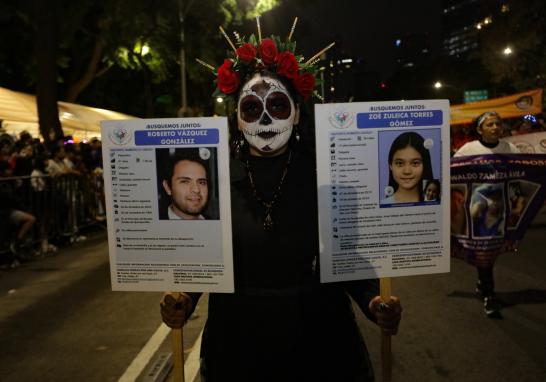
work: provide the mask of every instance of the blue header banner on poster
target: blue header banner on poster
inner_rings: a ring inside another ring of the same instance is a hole
[[[443,119],[443,114],[441,110],[425,110],[421,111],[392,111],[365,113],[357,113],[357,128],[361,129],[365,128],[408,127],[431,126],[438,126],[442,125]]]
[[[216,129],[188,129],[184,130],[144,130],[135,131],[135,145],[152,145],[156,146],[167,145],[182,145],[217,144],[219,143],[219,131]]]

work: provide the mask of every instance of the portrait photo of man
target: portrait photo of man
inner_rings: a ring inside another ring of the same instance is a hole
[[[211,168],[216,158],[215,148],[187,148],[183,149],[156,149],[158,175],[159,213],[159,220],[218,220],[218,202],[216,172]]]

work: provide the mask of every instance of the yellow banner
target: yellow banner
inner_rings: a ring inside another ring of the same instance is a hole
[[[488,111],[496,111],[503,118],[510,118],[522,116],[529,114],[537,114],[542,112],[542,89],[536,89],[504,97],[451,106],[451,125],[457,124],[470,123],[474,120],[481,114]]]

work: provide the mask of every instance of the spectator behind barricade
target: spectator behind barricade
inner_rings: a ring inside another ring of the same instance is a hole
[[[14,176],[29,176],[32,171],[33,165],[32,165],[34,154],[34,149],[32,143],[25,143],[18,152],[15,156],[14,172],[13,173]]]
[[[31,174],[31,186],[34,193],[35,209],[39,224],[39,230],[40,248],[41,254],[51,253],[57,251],[57,247],[48,242],[51,212],[50,198],[51,196],[48,178],[46,172],[46,167],[48,163],[48,157],[44,154],[39,154],[34,158],[33,165],[33,170]]]
[[[81,175],[81,173],[78,169],[76,165],[77,160],[76,159],[75,145],[71,144],[67,144],[64,148],[65,153],[65,157],[63,158],[63,162],[65,166],[69,171],[71,173],[75,175]]]
[[[7,137],[9,136],[5,135],[0,141],[0,161],[5,161],[7,164],[10,158],[10,154],[12,150],[12,146],[11,142]]]
[[[100,140],[96,138],[93,138],[90,142],[91,149],[90,153],[91,161],[91,170],[94,170],[93,171],[98,168],[103,168],[102,157],[102,145]]]
[[[65,153],[64,154],[64,149],[54,145],[50,147],[50,158],[47,165],[46,170],[51,177],[57,177],[63,175],[67,172],[66,167],[63,161]]]
[[[90,185],[91,191],[93,195],[92,207],[91,207],[94,212],[94,217],[97,222],[105,222],[105,208],[104,187],[102,174],[103,172],[101,167],[97,167],[97,156],[96,147],[99,147],[99,143],[94,139],[90,142],[94,142],[95,148],[92,147],[91,143],[80,142],[80,151],[82,163],[89,175]]]
[[[14,182],[10,179],[5,179],[12,176],[12,171],[7,162],[3,159],[0,163],[0,218],[2,222],[2,231],[0,235],[4,238],[3,242],[10,242],[9,247],[11,252],[11,256],[8,260],[11,268],[19,267],[21,261],[27,260],[23,246],[26,235],[30,230],[36,221],[35,216],[20,209],[20,202],[17,198]],[[15,234],[11,233],[15,230]]]
[[[59,146],[55,144],[50,147],[50,153],[51,157],[48,161],[46,169],[48,173],[52,178],[52,199],[53,207],[56,212],[55,218],[56,230],[60,234],[59,239],[63,241],[66,238],[72,236],[73,232],[72,227],[71,210],[71,201],[69,185],[69,180],[65,177],[72,171],[67,168],[63,161],[65,154],[64,146]]]
[[[57,146],[53,146],[51,149],[51,157],[48,162],[47,169],[48,174],[53,177],[58,177],[63,175],[72,174],[76,173],[65,165],[64,159],[66,155],[65,148]]]
[[[31,134],[28,131],[24,130],[20,132],[19,136],[19,140],[23,145],[32,144],[33,140],[33,138]]]

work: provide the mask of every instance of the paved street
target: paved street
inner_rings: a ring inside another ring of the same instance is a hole
[[[117,381],[124,371],[160,324],[158,308],[160,293],[140,293],[112,292],[110,288],[107,247],[104,233],[64,249],[58,255],[26,263],[21,268],[0,272],[0,380],[4,382],[37,381]]]
[[[486,317],[474,292],[477,274],[473,267],[459,260],[452,259],[450,274],[409,277],[393,279],[393,293],[401,297],[404,307],[403,318],[399,335],[393,338],[393,350],[394,358],[393,381],[450,381],[517,382],[528,381],[538,382],[546,380],[546,259],[545,255],[546,227],[531,229],[524,240],[518,255],[505,254],[498,259],[495,274],[499,297],[510,305],[503,310],[504,319],[494,320]],[[381,369],[379,362],[379,337],[369,325],[362,325],[371,352],[378,377]]]
[[[110,286],[107,251],[104,234],[98,233],[86,241],[64,249],[55,256],[30,262],[15,270],[0,271],[0,380],[8,382],[37,380],[42,381],[118,381],[161,324],[157,306],[161,293],[111,292]],[[509,306],[503,310],[504,320],[493,320],[486,317],[473,291],[476,277],[474,268],[458,260],[452,260],[451,273],[445,274],[393,279],[393,292],[402,298],[404,313],[399,335],[393,338],[393,381],[546,381],[546,258],[544,254],[546,226],[530,229],[518,255],[504,255],[499,258],[496,273],[499,295]],[[377,376],[380,381],[379,334],[376,327],[357,314],[371,353]],[[206,315],[205,299],[185,332],[185,355],[190,355]],[[169,354],[170,338],[166,337],[153,358],[151,353],[146,359],[157,360],[158,355]],[[153,365],[142,366],[139,381],[145,381]]]

